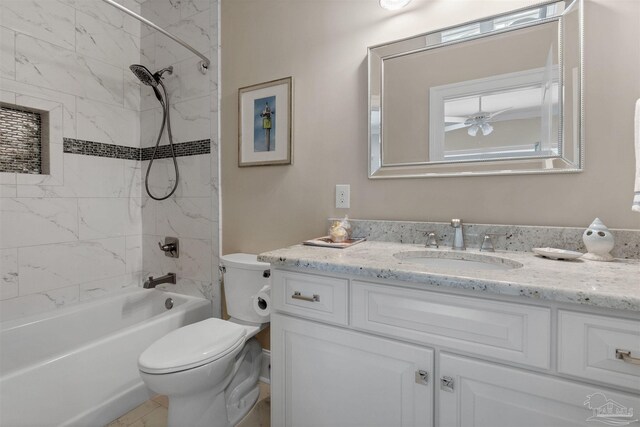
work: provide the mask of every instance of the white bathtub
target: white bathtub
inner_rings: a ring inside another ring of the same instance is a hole
[[[0,427],[29,426],[99,426],[104,425],[150,398],[150,391],[145,387],[138,374],[137,361],[139,354],[158,338],[179,327],[211,317],[211,306],[208,300],[154,290],[135,288],[107,297],[44,314],[2,323],[0,327]],[[164,305],[167,298],[173,298],[174,307],[168,311]]]

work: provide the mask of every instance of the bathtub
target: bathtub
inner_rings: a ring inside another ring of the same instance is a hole
[[[137,358],[143,350],[160,337],[179,327],[211,317],[211,306],[208,300],[160,291],[135,288],[106,297],[39,315],[2,323],[0,327],[0,427],[29,426],[100,426],[108,423],[147,400],[152,395],[140,379],[137,367]],[[174,305],[172,309],[165,308],[166,298],[173,298]]]

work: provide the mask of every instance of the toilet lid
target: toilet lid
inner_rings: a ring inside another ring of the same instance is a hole
[[[145,373],[158,374],[176,372],[193,368],[204,365],[222,357],[236,348],[245,340],[246,330],[240,325],[215,318],[205,320],[176,329],[153,343],[141,354],[138,360],[139,369]]]

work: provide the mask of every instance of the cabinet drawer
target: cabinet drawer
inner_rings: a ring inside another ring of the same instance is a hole
[[[560,372],[617,386],[627,387],[636,390],[640,390],[640,366],[620,359],[616,358],[616,350],[629,351],[631,357],[640,358],[640,321],[613,318],[602,316],[560,310],[558,316],[559,321],[558,368]]]
[[[357,281],[352,281],[352,325],[357,328],[416,342],[438,345],[504,360],[548,369],[550,365],[550,309],[518,304],[484,300],[470,297],[442,294],[433,292],[392,287]]]
[[[348,325],[347,308],[348,280],[344,279],[285,271],[275,270],[272,276],[272,302],[275,310],[282,312],[342,325]]]

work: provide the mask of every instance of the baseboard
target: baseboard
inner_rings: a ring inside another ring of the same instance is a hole
[[[263,348],[262,353],[262,363],[259,380],[265,383],[270,384],[270,351]]]

